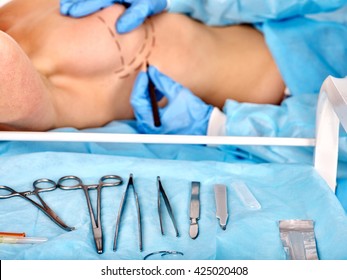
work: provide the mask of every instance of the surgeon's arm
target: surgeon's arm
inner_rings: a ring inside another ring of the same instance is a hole
[[[47,130],[53,126],[55,114],[48,89],[42,78],[33,66],[30,60],[16,42],[8,35],[0,30],[0,129],[5,130],[14,129],[19,130],[23,129],[38,130]]]

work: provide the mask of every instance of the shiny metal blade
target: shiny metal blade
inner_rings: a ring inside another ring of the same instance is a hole
[[[199,228],[197,223],[191,223],[190,226],[189,230],[189,234],[192,239],[196,239],[198,235],[199,231]]]
[[[214,187],[216,206],[216,216],[219,220],[220,225],[223,230],[227,229],[226,228],[228,217],[227,198],[227,189],[225,185],[220,184],[216,184]]]

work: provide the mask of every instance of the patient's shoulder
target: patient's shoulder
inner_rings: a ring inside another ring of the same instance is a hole
[[[51,98],[47,87],[44,83],[41,76],[36,70],[27,56],[13,38],[0,30],[0,92],[0,119],[1,129],[8,130],[12,127],[18,129],[34,129],[43,130],[51,128],[54,123],[54,110]]]

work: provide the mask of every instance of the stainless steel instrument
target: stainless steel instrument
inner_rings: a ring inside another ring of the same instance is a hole
[[[200,217],[200,182],[193,181],[192,184],[191,194],[190,205],[190,225],[189,234],[192,239],[196,239],[199,233],[199,230],[198,221]]]
[[[220,184],[216,184],[214,187],[215,196],[216,208],[216,216],[219,220],[220,227],[224,230],[226,230],[226,227],[228,218],[228,214],[227,195],[227,189],[225,185]]]

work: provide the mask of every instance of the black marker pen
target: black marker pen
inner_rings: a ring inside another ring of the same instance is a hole
[[[160,118],[158,105],[155,92],[155,87],[153,83],[149,77],[149,83],[148,87],[149,95],[151,103],[153,116],[155,128],[161,126],[161,123]],[[147,65],[147,69],[149,67],[148,63]]]

